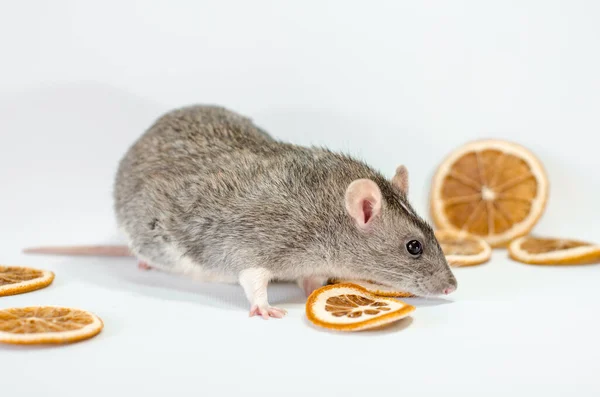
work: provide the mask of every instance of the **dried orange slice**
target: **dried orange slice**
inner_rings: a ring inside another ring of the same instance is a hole
[[[378,283],[368,280],[360,280],[338,279],[334,279],[330,280],[330,284],[345,284],[350,283],[364,288],[374,295],[388,297],[414,297],[415,295],[407,292],[399,291],[389,286]]]
[[[0,342],[12,344],[51,344],[70,343],[88,339],[100,333],[103,327],[103,323],[100,318],[89,312],[77,309],[48,306],[35,307],[13,308],[0,310]]]
[[[526,236],[517,239],[512,242],[509,247],[509,256],[517,261],[530,264],[549,265],[569,265],[600,263],[600,246],[586,242],[570,239],[547,238],[530,236]]]
[[[463,266],[471,266],[481,264],[486,262],[491,258],[492,250],[489,244],[484,240],[476,236],[465,233],[457,232],[449,230],[436,230],[435,235],[449,264],[456,267]]]
[[[328,285],[314,291],[309,297],[306,304],[306,313],[309,320],[316,325],[333,330],[344,331],[357,331],[381,327],[401,319],[409,315],[416,308],[401,301],[392,298],[376,296],[364,288],[354,284],[340,284]]]
[[[539,160],[528,150],[517,144],[500,140],[482,140],[468,143],[452,152],[440,165],[433,178],[430,204],[433,221],[439,229],[461,230],[485,239],[493,247],[504,247],[515,238],[528,234],[544,212],[548,195],[548,180],[544,169]]]
[[[33,291],[46,287],[52,283],[54,279],[54,273],[50,271],[40,270],[24,267],[12,267],[0,266],[0,296],[5,296],[19,294]]]

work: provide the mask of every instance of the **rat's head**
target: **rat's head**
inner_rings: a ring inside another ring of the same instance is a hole
[[[430,296],[450,293],[456,289],[457,283],[431,227],[415,213],[406,199],[408,188],[408,174],[405,166],[399,166],[391,183],[382,178],[364,179],[354,180],[347,188],[345,196],[345,208],[351,224],[353,238],[347,248],[347,254],[344,259],[352,268],[356,275],[420,296]]]

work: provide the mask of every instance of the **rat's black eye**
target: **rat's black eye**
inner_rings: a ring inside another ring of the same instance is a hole
[[[409,253],[413,256],[417,257],[421,255],[423,251],[422,244],[417,240],[411,240],[406,244],[406,248]]]

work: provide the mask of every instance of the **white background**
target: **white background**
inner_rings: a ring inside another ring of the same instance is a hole
[[[411,201],[426,216],[429,181],[437,164],[449,151],[471,139],[492,137],[513,140],[530,148],[545,164],[551,184],[550,203],[535,233],[600,241],[596,203],[600,202],[598,145],[600,96],[600,3],[593,1],[298,1],[101,1],[1,2],[0,12],[0,262],[50,268],[58,274],[52,287],[29,294],[0,298],[0,308],[25,305],[56,304],[88,308],[106,321],[103,333],[91,341],[66,347],[18,348],[0,346],[1,389],[5,395],[104,395],[130,390],[149,395],[329,395],[599,396],[599,267],[544,268],[519,264],[506,259],[506,251],[497,251],[489,265],[456,271],[459,290],[446,300],[410,300],[418,307],[413,317],[383,332],[339,335],[314,328],[305,320],[303,295],[294,285],[271,286],[271,302],[290,310],[285,320],[247,319],[248,306],[239,287],[200,284],[155,272],[139,272],[133,259],[53,258],[21,256],[20,249],[28,245],[120,242],[111,209],[112,180],[118,160],[130,144],[163,112],[190,103],[216,103],[246,114],[277,137],[299,143],[324,145],[360,156],[390,177],[397,164],[406,163],[411,174]]]

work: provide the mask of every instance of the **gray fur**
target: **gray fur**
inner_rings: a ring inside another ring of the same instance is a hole
[[[414,211],[403,194],[379,173],[360,161],[320,148],[308,148],[277,141],[247,118],[217,106],[191,106],[169,112],[156,121],[130,149],[120,163],[114,189],[115,209],[119,226],[127,234],[132,252],[152,266],[167,271],[188,273],[209,280],[236,280],[240,271],[253,267],[267,268],[276,279],[293,280],[314,276],[364,278],[386,283],[417,294],[432,295],[457,284],[432,230]],[[360,178],[369,178],[377,183],[383,194],[382,214],[374,220],[373,229],[367,233],[358,229],[344,207],[344,196],[349,183]],[[413,239],[422,240],[425,252],[420,259],[414,259],[406,252],[405,243]]]

